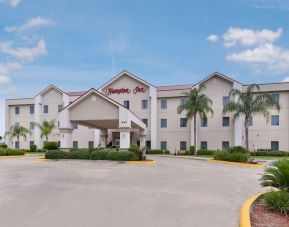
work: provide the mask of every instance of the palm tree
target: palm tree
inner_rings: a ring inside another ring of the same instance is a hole
[[[211,113],[211,115],[213,115],[213,111],[211,107],[212,105],[212,100],[202,93],[202,91],[206,88],[205,85],[200,85],[199,88],[195,88],[187,92],[183,92],[184,95],[188,96],[188,100],[185,103],[178,106],[177,111],[179,114],[186,110],[186,115],[187,119],[191,120],[193,117],[194,123],[194,155],[197,155],[196,140],[196,132],[197,134],[196,125],[196,119],[198,114],[202,119],[206,119],[207,117],[207,113]]]
[[[260,92],[260,87],[256,84],[252,84],[247,88],[245,92],[243,92],[237,89],[232,89],[229,94],[231,101],[224,105],[223,110],[223,114],[230,112],[234,112],[234,120],[242,115],[246,116],[244,120],[245,134],[245,146],[248,151],[249,146],[248,141],[248,130],[250,119],[254,114],[261,114],[265,117],[268,122],[270,116],[268,109],[275,108],[279,111],[281,107],[277,101],[273,97],[273,96],[267,93],[261,93],[254,95],[254,88],[258,92]],[[233,100],[236,96],[237,100]]]
[[[52,132],[55,127],[55,120],[52,120],[50,121],[45,120],[41,123],[43,124],[35,123],[33,124],[35,125],[40,129],[41,133],[40,138],[41,136],[41,140],[44,136],[45,138],[47,143],[48,139],[48,137]]]
[[[13,125],[10,127],[10,131],[5,134],[10,136],[10,140],[16,137],[18,144],[20,144],[20,137],[23,137],[26,141],[27,134],[31,134],[31,131],[28,129],[22,126],[17,125]]]

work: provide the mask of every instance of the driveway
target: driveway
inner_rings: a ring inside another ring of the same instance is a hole
[[[153,156],[157,163],[152,165],[139,165],[105,161],[84,161],[80,160],[43,162],[36,161],[35,157],[4,159],[0,160],[0,226],[15,227],[26,226],[31,227],[97,227],[128,227],[132,226],[155,227],[181,227],[185,226],[208,227],[227,227],[238,226],[239,210],[244,201],[253,194],[261,190],[258,180],[264,169],[260,168],[240,167],[195,160]]]

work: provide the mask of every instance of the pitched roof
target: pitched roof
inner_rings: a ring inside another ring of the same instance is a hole
[[[186,85],[177,85],[161,86],[157,87],[157,91],[164,91],[179,90],[184,90],[191,89],[193,85],[194,84],[188,84]]]

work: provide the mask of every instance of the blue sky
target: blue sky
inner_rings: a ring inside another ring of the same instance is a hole
[[[0,98],[1,102],[0,115],[3,123],[3,100],[7,98],[31,97],[51,83],[66,91],[84,90],[94,87],[98,87],[116,74],[125,69],[156,85],[179,84],[184,84],[197,82],[213,71],[218,71],[244,83],[257,82],[277,82],[289,79],[289,0],[247,0],[233,1],[229,0],[177,1],[131,0],[79,1],[59,0],[54,2],[43,0],[39,1],[25,0],[0,0]]]

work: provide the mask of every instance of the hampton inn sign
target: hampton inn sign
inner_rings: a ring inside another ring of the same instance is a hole
[[[132,90],[133,94],[141,93],[145,93],[146,92],[146,88],[144,87],[136,86],[133,90],[128,88],[109,88],[105,91],[106,95],[119,94],[117,95],[124,94],[130,94]]]

